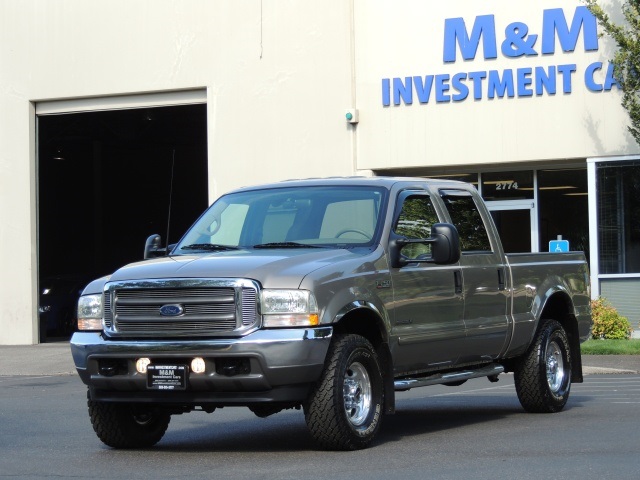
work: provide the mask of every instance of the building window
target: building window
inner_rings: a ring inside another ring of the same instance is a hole
[[[588,259],[589,257],[588,181],[586,168],[567,169],[554,170],[541,170],[537,171],[538,189],[539,238],[539,251],[547,251],[550,241],[557,239],[559,235],[570,243],[570,251],[584,251]]]
[[[606,162],[597,164],[596,171],[598,203],[599,267],[600,274],[611,274],[640,273],[640,160],[620,162]]]

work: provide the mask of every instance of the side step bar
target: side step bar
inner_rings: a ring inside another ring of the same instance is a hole
[[[491,364],[475,369],[466,369],[458,371],[445,373],[439,373],[424,377],[412,378],[406,378],[399,380],[395,380],[394,387],[396,391],[405,391],[413,388],[431,385],[459,382],[474,378],[483,377],[489,377],[496,376],[504,372],[504,367],[497,364]]]

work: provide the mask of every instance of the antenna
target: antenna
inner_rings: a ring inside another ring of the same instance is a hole
[[[175,146],[173,149],[172,158],[170,188],[169,196],[168,215],[167,226],[166,241],[166,245],[165,249],[167,256],[169,253],[169,236],[170,230],[171,212],[172,204],[173,182],[174,177],[175,155]]]

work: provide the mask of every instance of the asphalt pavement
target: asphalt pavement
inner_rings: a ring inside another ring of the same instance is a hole
[[[72,358],[68,341],[45,343],[36,345],[16,346],[0,346],[0,376],[37,376],[72,375],[76,373]],[[602,374],[640,374],[640,355],[583,355],[583,371],[585,375]]]

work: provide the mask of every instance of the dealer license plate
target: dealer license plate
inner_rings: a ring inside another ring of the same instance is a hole
[[[184,365],[149,365],[147,368],[147,388],[157,390],[185,390],[186,388],[187,367]]]

